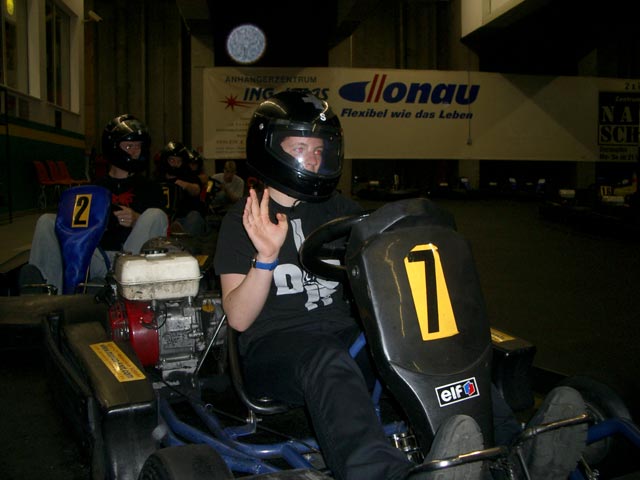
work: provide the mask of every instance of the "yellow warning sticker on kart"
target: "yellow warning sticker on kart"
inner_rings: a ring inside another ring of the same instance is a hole
[[[453,336],[459,333],[452,306],[437,246],[432,244],[416,245],[405,258],[404,262],[419,323],[423,341],[429,341]]]
[[[209,255],[203,254],[199,255],[195,255],[196,260],[197,259],[199,267],[202,268],[205,264],[208,259]]]
[[[71,226],[73,228],[87,228],[89,224],[89,216],[91,208],[92,194],[79,194],[75,196]]]
[[[124,382],[141,380],[146,377],[122,350],[112,341],[108,341],[89,345],[92,349],[119,382]]]

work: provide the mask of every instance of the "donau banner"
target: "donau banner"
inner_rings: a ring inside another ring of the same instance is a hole
[[[495,73],[454,71],[340,68],[251,68],[218,67],[204,69],[203,152],[206,158],[225,159],[245,159],[245,137],[248,124],[256,106],[280,90],[306,90],[327,101],[340,119],[345,135],[345,154],[348,159],[453,159],[575,161],[636,161],[638,156],[638,132],[640,81],[608,78],[510,75]]]

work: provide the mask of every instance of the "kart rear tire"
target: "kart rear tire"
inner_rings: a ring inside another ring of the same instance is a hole
[[[139,475],[137,480],[232,480],[234,476],[222,458],[210,445],[200,444],[162,448],[158,450],[148,457]]]
[[[605,384],[586,376],[572,376],[560,383],[576,389],[583,397],[587,411],[597,423],[610,418],[622,418],[631,419],[631,415],[625,403],[615,391]],[[615,437],[610,437],[587,446],[583,456],[590,466],[599,466],[607,459],[607,463],[615,461],[612,457],[619,452],[621,446]]]

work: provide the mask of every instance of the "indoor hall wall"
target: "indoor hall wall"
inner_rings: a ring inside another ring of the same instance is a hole
[[[329,54],[329,67],[368,68],[393,68],[477,71],[479,63],[477,55],[461,42],[461,0],[452,0],[448,2],[413,2],[399,0],[379,3],[376,8],[372,8],[353,33],[333,48]],[[480,161],[471,159],[459,160],[426,161],[430,165],[424,165],[425,172],[418,172],[419,176],[447,177],[462,176],[468,178],[473,188],[480,185]],[[353,167],[352,162],[347,159],[346,168],[340,186],[344,192],[350,190],[351,171],[356,172],[361,167]],[[392,176],[397,169],[397,162],[389,162],[387,171],[379,175]],[[408,169],[413,172],[419,171],[421,159],[409,162]],[[346,8],[350,6],[350,2],[339,2],[345,11],[339,11],[339,17],[348,15]],[[432,172],[440,172],[439,176]]]
[[[201,153],[203,150],[203,130],[202,126],[203,122],[203,69],[214,65],[213,40],[211,34],[191,36],[191,98],[191,118],[192,126],[191,133],[192,135],[191,140],[193,147]],[[205,171],[210,175],[216,174],[215,165],[215,160],[204,158],[204,163]]]
[[[182,76],[181,34],[182,22],[174,0],[93,0],[93,9],[104,19],[95,25],[93,58],[95,72],[94,76],[95,110],[94,116],[97,150],[100,151],[100,135],[106,123],[115,116],[124,113],[136,115],[148,125],[152,139],[151,152],[156,154],[169,140],[182,140],[183,131]]]
[[[58,93],[48,82],[47,69],[47,30],[45,0],[28,0],[26,12],[26,17],[16,25],[19,40],[11,45],[16,48],[18,76],[6,85],[0,85],[0,176],[0,223],[15,216],[37,211],[39,187],[33,160],[64,160],[75,177],[83,176],[85,171],[83,90],[82,83],[84,63],[83,20],[84,0],[58,0],[55,5],[68,16],[68,60],[61,69],[68,84],[58,78],[62,100],[51,102],[48,97],[49,88]],[[12,50],[7,43],[7,53]]]

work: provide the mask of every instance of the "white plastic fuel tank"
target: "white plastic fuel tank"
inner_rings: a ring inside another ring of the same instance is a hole
[[[120,255],[116,257],[114,271],[118,293],[123,297],[129,300],[165,300],[196,296],[198,292],[200,279],[202,277],[197,259],[187,252],[163,252],[135,255]]]

